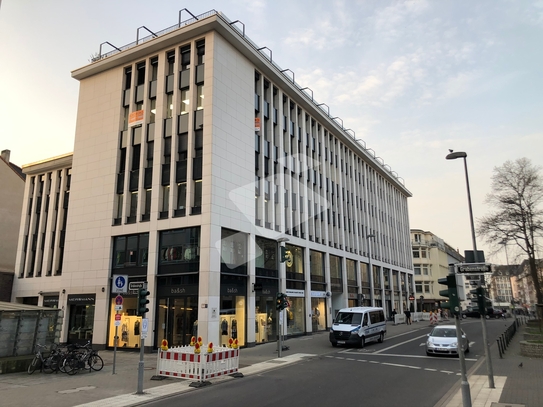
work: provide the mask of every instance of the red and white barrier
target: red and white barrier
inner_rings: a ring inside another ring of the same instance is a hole
[[[176,377],[203,381],[207,379],[230,374],[237,372],[239,368],[239,349],[233,349],[224,347],[214,348],[213,353],[205,353],[195,354],[192,346],[172,348],[166,351],[160,350],[157,359],[157,376]]]

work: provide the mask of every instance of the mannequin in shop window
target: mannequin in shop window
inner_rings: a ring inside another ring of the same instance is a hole
[[[228,335],[228,322],[224,317],[221,322],[221,335]]]
[[[232,337],[233,339],[237,339],[237,321],[236,319],[232,319],[231,324],[231,329]]]

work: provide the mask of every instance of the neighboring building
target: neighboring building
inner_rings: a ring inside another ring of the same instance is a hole
[[[535,310],[535,306],[537,303],[537,297],[532,278],[530,272],[528,260],[524,260],[518,267],[515,281],[513,285],[514,298],[519,301],[521,306],[526,309]],[[536,259],[536,263],[540,280],[543,284],[543,259]]]
[[[17,241],[19,230],[25,185],[25,177],[20,167],[17,166],[10,162],[10,150],[2,150],[0,157],[0,184],[2,188],[2,197],[0,201],[0,294],[0,301],[10,302],[11,298],[12,289],[16,259]]]
[[[513,291],[513,286],[511,281],[515,278],[515,274],[518,269],[518,265],[495,265],[493,268],[493,272],[490,279],[490,297],[492,301],[493,307],[501,309],[505,308],[510,309],[514,298]]]
[[[446,289],[446,286],[438,283],[438,279],[445,277],[449,274],[449,265],[463,262],[464,258],[454,249],[440,238],[435,235],[431,232],[418,229],[410,229],[413,258],[416,300],[419,305],[422,304],[422,311],[433,311],[439,308],[442,301],[447,301],[447,298],[440,296],[438,291]],[[457,283],[461,288],[466,284],[458,278]],[[462,294],[458,294],[462,299]]]
[[[25,166],[28,177],[17,257],[17,277],[12,298],[18,302],[56,302],[66,313],[61,340],[76,342],[91,339],[96,346],[113,347],[116,326],[119,332],[118,347],[135,348],[140,344],[142,321],[138,314],[137,289],[147,282],[149,335],[145,346],[155,348],[165,338],[171,346],[188,344],[195,333],[213,344],[224,344],[233,336],[243,347],[276,339],[276,293],[287,293],[290,305],[285,315],[284,334],[297,335],[328,329],[338,308],[363,304],[401,310],[414,290],[407,198],[411,196],[400,177],[333,118],[274,63],[222,14],[211,11],[107,54],[71,74],[81,83],[73,154]],[[279,263],[279,245],[286,245],[286,263]]]

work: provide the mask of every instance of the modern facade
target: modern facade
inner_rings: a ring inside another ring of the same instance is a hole
[[[0,206],[0,229],[2,232],[0,235],[0,301],[10,301],[16,260],[17,239],[19,230],[25,185],[25,178],[20,167],[10,162],[10,150],[5,149],[1,152],[0,159],[0,184],[2,187],[2,196]]]
[[[146,282],[150,301],[146,316],[149,328],[145,347],[156,347],[163,338],[173,345],[187,345],[194,334],[219,345],[234,337],[242,347],[277,339],[276,293],[287,293],[290,306],[284,313],[284,335],[302,335],[329,328],[338,309],[361,304],[402,310],[414,292],[407,198],[412,196],[396,173],[322,107],[283,70],[274,63],[266,47],[258,48],[235,23],[230,22],[223,14],[211,11],[97,57],[92,63],[71,73],[81,83],[73,154],[23,167],[30,179],[26,187],[16,266],[17,272],[13,299],[19,303],[35,297],[39,305],[57,299],[58,306],[66,310],[61,340],[77,342],[91,339],[96,346],[112,347],[117,330],[120,348],[138,348],[144,324],[138,314],[137,291]],[[286,262],[280,262],[280,246],[285,246]]]
[[[449,265],[464,262],[464,257],[440,238],[431,232],[418,229],[410,229],[413,257],[415,288],[415,296],[421,310],[426,311],[434,311],[438,309],[442,301],[447,301],[447,298],[439,296],[439,291],[447,288],[438,283],[438,279],[446,277],[449,273]],[[464,278],[457,276],[457,283],[461,289],[465,286]],[[463,298],[462,292],[459,297]]]

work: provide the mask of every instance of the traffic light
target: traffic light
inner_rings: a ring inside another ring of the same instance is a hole
[[[438,295],[449,298],[449,301],[445,302],[441,302],[441,307],[450,310],[453,315],[458,315],[460,311],[460,305],[459,301],[456,280],[456,276],[453,274],[451,274],[446,277],[438,279],[438,283],[445,285],[448,287],[446,290],[440,290]]]
[[[479,312],[483,318],[486,314],[486,308],[492,304],[489,305],[489,303],[486,298],[486,292],[484,288],[482,287],[478,287],[475,289],[470,291],[471,294],[475,294],[477,298],[477,302],[479,310]]]
[[[150,293],[147,289],[148,288],[142,288],[138,290],[138,297],[137,312],[137,316],[143,317],[144,318],[146,313],[150,310],[146,306],[149,302],[149,301],[146,296],[150,295]]]
[[[280,246],[280,262],[282,263],[286,261],[287,259],[287,250],[285,246]]]
[[[276,300],[276,310],[277,310],[281,311],[290,306],[289,305],[288,300],[286,294],[282,293],[277,293]]]

